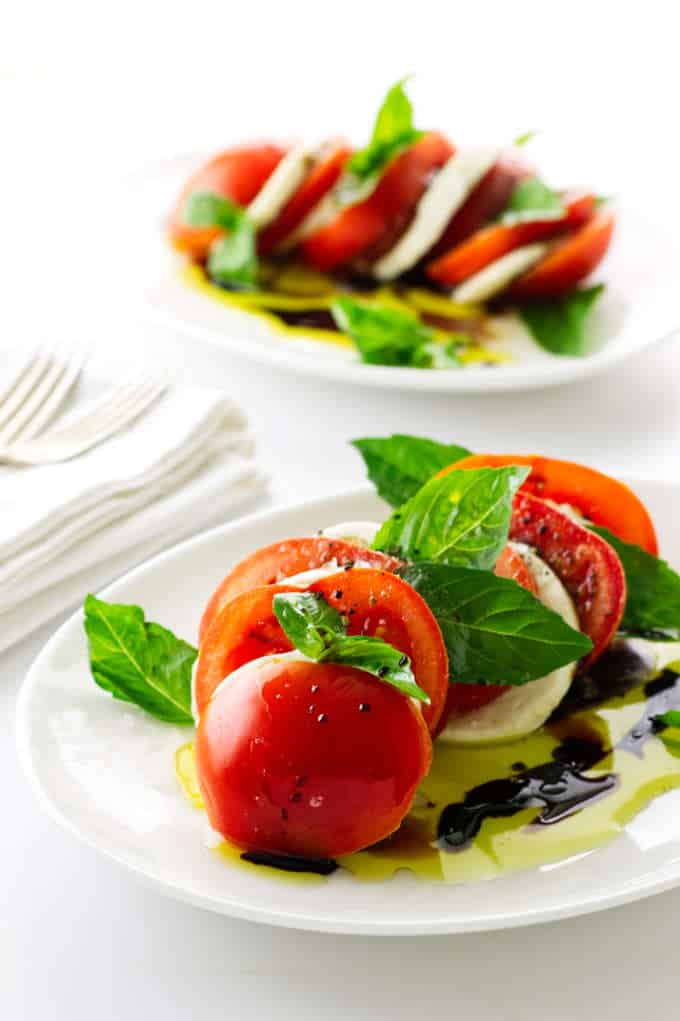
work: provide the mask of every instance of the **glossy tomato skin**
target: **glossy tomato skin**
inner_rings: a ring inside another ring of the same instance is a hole
[[[274,584],[290,576],[318,568],[335,559],[340,567],[360,560],[380,569],[394,570],[400,565],[399,561],[380,552],[347,541],[320,536],[312,536],[285,540],[257,550],[234,567],[217,587],[208,602],[201,621],[198,641],[202,641],[213,619],[226,603],[245,590],[263,585]]]
[[[538,455],[494,454],[480,454],[469,456],[444,470],[444,474],[454,469],[472,469],[482,467],[501,467],[513,464],[529,466],[532,471],[520,490],[561,505],[569,505],[590,522],[608,529],[624,541],[641,547],[653,555],[658,555],[658,543],[653,523],[645,507],[633,491],[622,482],[605,474],[579,464]]]
[[[435,736],[441,732],[452,717],[459,717],[474,711],[494,701],[509,689],[507,685],[482,685],[458,684],[454,682],[449,685],[445,707],[437,726]],[[514,581],[536,596],[537,588],[533,577],[521,556],[508,544],[502,552],[495,566],[494,573],[499,577]]]
[[[315,859],[338,857],[364,848],[392,834],[408,812],[418,785],[430,769],[431,741],[419,710],[406,696],[368,674],[352,668],[282,659],[253,661],[215,694],[201,719],[196,738],[196,761],[199,781],[212,827],[242,849]]]
[[[171,217],[169,225],[169,235],[173,246],[191,256],[194,260],[203,261],[207,256],[210,245],[221,232],[215,228],[198,228],[187,225],[182,218],[188,196],[195,192],[211,192],[230,199],[240,206],[250,204],[285,154],[285,148],[267,143],[260,143],[235,147],[221,152],[195,172],[184,187]]]
[[[373,192],[363,201],[343,208],[332,220],[305,239],[301,247],[305,261],[325,273],[354,261],[367,250],[375,247],[396,217],[407,223],[412,211],[427,187],[433,173],[443,165],[453,153],[453,148],[442,135],[430,131],[393,160],[386,168]]]
[[[427,265],[426,273],[436,282],[446,286],[455,286],[477,273],[501,257],[517,248],[534,242],[563,234],[578,227],[589,219],[595,208],[596,197],[588,192],[564,196],[565,215],[559,219],[534,221],[511,224],[496,223],[483,228],[452,249]]]
[[[510,539],[532,546],[557,575],[573,600],[580,628],[593,641],[593,650],[579,663],[582,671],[602,654],[614,638],[622,618],[626,600],[626,583],[624,571],[618,556],[611,546],[596,534],[583,527],[551,504],[527,493],[521,491],[514,497],[510,531]]]
[[[518,300],[533,299],[549,299],[563,296],[573,290],[594,270],[604,257],[608,249],[614,232],[615,220],[613,212],[605,209],[595,215],[581,228],[562,242],[533,268],[514,282],[508,292],[509,296]]]

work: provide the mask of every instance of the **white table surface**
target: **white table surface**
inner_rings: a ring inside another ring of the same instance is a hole
[[[496,6],[497,32],[487,3],[464,21],[442,22],[443,5],[421,0],[415,21],[413,4],[345,3],[333,27],[333,46],[312,45],[308,36],[328,37],[323,4],[299,4],[292,20],[288,5],[257,4],[227,25],[213,5],[120,5],[105,14],[101,6],[16,4],[16,21],[0,40],[0,97],[10,99],[3,111],[3,140],[10,138],[1,169],[31,200],[4,209],[0,273],[6,281],[0,309],[3,343],[86,332],[105,348],[167,366],[193,381],[224,385],[250,411],[263,464],[273,475],[269,502],[283,502],[360,483],[363,470],[347,439],[404,430],[459,441],[475,449],[536,450],[654,476],[680,471],[680,340],[666,345],[591,383],[523,395],[463,399],[352,391],[238,361],[170,334],[130,326],[131,312],[112,272],[99,267],[106,238],[93,233],[104,203],[101,172],[136,167],[144,158],[255,133],[273,122],[279,135],[329,118],[350,130],[363,90],[374,95],[408,68],[424,73],[425,93],[469,129],[479,114],[488,126],[496,120],[508,137],[556,117],[578,129],[600,159],[602,188],[647,185],[651,152],[655,174],[649,201],[677,202],[675,144],[676,36],[664,18],[665,5],[649,0],[644,22],[637,5],[575,3],[558,10],[542,3]],[[598,915],[531,929],[447,938],[374,939],[298,933],[227,920],[162,898],[61,831],[40,813],[19,770],[12,739],[14,703],[25,669],[65,614],[0,657],[0,779],[3,803],[0,845],[0,1018],[81,1021],[212,1019],[406,1019],[426,1011],[473,1021],[614,1017],[677,1016],[680,945],[680,891]],[[94,288],[74,287],[68,242],[87,252]],[[495,69],[471,104],[458,102],[475,79],[482,40],[486,67]],[[265,87],[254,87],[243,38],[258,40]],[[37,207],[53,231],[38,239],[24,228]],[[426,86],[436,67],[447,88]],[[280,41],[298,57],[283,60]],[[390,35],[379,30],[389,9]]]

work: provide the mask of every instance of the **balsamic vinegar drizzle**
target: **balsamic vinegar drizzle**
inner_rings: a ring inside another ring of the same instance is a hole
[[[288,872],[299,873],[311,873],[327,877],[340,867],[334,859],[307,859],[300,857],[264,852],[248,851],[241,854],[241,860],[257,865],[262,865]]]

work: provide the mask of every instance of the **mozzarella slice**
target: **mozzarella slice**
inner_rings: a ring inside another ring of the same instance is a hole
[[[498,159],[498,150],[480,149],[471,149],[453,155],[444,166],[434,177],[419,202],[413,219],[408,228],[392,249],[373,266],[372,272],[379,280],[390,280],[413,267],[439,239],[452,218],[474,188]]]
[[[457,744],[478,744],[513,741],[525,736],[541,726],[565,696],[573,680],[576,662],[561,667],[545,677],[511,689],[492,702],[475,711],[451,721],[442,733],[440,739]],[[521,555],[536,584],[538,597],[542,603],[559,614],[570,627],[578,629],[578,620],[572,600],[556,574],[527,545],[511,543],[512,547]]]
[[[276,249],[279,253],[289,251],[306,238],[329,223],[339,213],[341,206],[334,190],[324,196],[318,204],[314,206],[302,221],[295,229]]]
[[[496,260],[457,286],[450,294],[451,300],[463,303],[483,302],[500,293],[515,279],[527,271],[542,259],[548,251],[548,245],[541,243],[534,243],[516,249]]]
[[[340,539],[361,545],[370,546],[373,542],[377,533],[380,528],[380,524],[370,521],[351,521],[349,522],[343,522],[333,526],[323,529],[322,534],[326,537],[333,539]]]
[[[273,221],[307,176],[313,160],[313,153],[307,146],[297,146],[288,151],[247,208],[248,216],[259,230]]]

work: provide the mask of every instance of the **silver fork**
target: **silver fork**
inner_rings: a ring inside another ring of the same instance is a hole
[[[0,398],[0,463],[22,466],[62,462],[78,456],[116,433],[148,409],[162,394],[167,386],[167,382],[140,375],[116,386],[93,405],[76,414],[68,416],[63,424],[36,435],[64,400],[65,393],[57,400],[53,390],[39,382],[44,378],[46,370],[42,361],[20,374]],[[70,365],[68,373],[59,378],[70,377],[74,371],[79,375],[80,369]],[[25,408],[30,399],[28,414]]]

